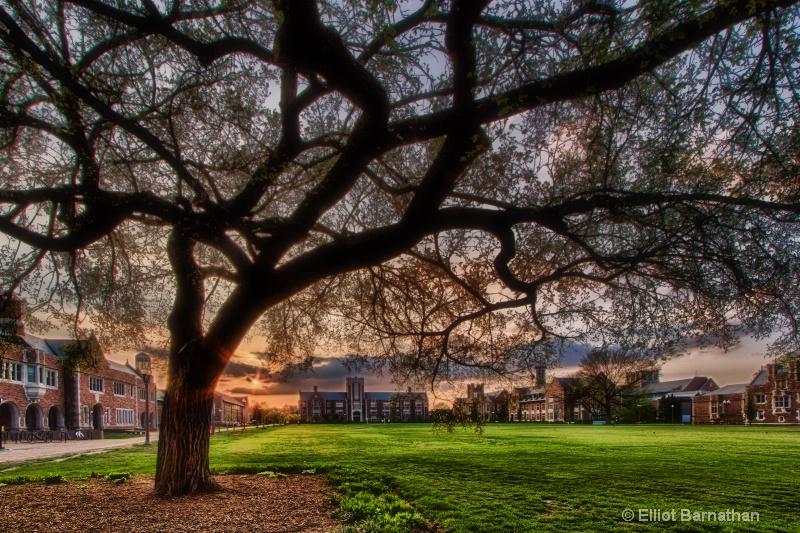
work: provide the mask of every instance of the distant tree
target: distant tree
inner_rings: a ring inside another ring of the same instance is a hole
[[[655,402],[651,400],[648,396],[635,395],[632,397],[626,398],[622,403],[616,415],[617,420],[622,423],[642,423],[655,422],[658,417],[658,408]]]
[[[266,412],[266,405],[261,402],[256,402],[252,407],[250,413],[251,419],[256,421],[257,424],[261,425],[265,424]]]
[[[745,414],[748,424],[748,425],[752,425],[753,420],[755,420],[757,416],[757,407],[753,391],[748,387],[744,398],[745,404]]]
[[[600,348],[591,351],[581,359],[578,372],[573,377],[571,393],[589,412],[599,414],[607,423],[611,423],[618,411],[628,404],[636,403],[646,395],[637,377],[642,373],[652,371],[655,364],[653,357],[640,351],[615,348]]]
[[[377,357],[396,375],[431,383],[490,373],[525,374],[564,338],[619,345],[647,342],[676,353],[689,337],[728,346],[739,334],[781,332],[782,346],[798,341],[798,262],[800,135],[797,0],[509,2],[469,1],[374,2],[301,0],[194,2],[76,0],[0,0],[0,251],[0,291],[26,297],[37,313],[96,331],[104,345],[137,345],[157,333],[168,338],[169,361],[154,491],[169,495],[216,489],[208,464],[209,418],[215,384],[248,332],[264,333],[270,364],[307,366],[318,342],[331,341]]]
[[[662,397],[659,402],[659,407],[658,418],[663,422],[667,422],[672,423],[677,421],[681,422],[681,405],[677,398],[671,394]]]

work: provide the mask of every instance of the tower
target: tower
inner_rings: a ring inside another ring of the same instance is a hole
[[[347,417],[349,421],[360,422],[366,419],[365,412],[366,407],[364,394],[364,378],[355,377],[353,378],[348,377],[346,380],[347,406]]]

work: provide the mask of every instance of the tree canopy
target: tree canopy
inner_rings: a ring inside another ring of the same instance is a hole
[[[514,1],[252,1],[2,0],[0,6],[0,212],[2,291],[21,294],[40,311],[95,328],[103,342],[138,343],[158,327],[170,338],[170,400],[179,403],[178,391],[212,388],[236,348],[250,331],[266,333],[265,352],[274,364],[303,363],[326,338],[359,354],[380,355],[402,379],[448,380],[466,369],[524,373],[556,354],[559,339],[672,353],[690,339],[727,345],[740,334],[773,335],[782,348],[797,346],[800,135],[798,131],[798,14],[795,0],[518,2]]]

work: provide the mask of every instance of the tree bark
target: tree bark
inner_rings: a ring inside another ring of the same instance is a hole
[[[195,348],[187,347],[179,353],[171,355],[169,367],[169,381],[162,412],[159,436],[156,474],[154,491],[156,495],[171,496],[219,490],[219,486],[211,477],[209,464],[210,420],[216,382],[225,365],[213,364],[213,354],[205,353],[202,344]],[[194,369],[187,363],[191,360],[210,362],[206,366],[194,364]],[[198,372],[198,366],[204,369]]]

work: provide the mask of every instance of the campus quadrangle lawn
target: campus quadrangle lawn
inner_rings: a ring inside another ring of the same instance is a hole
[[[396,494],[412,503],[419,513],[445,531],[504,532],[518,531],[557,532],[675,531],[686,532],[800,531],[800,446],[800,428],[657,426],[596,426],[516,424],[491,424],[482,437],[472,432],[435,433],[425,424],[299,425],[218,434],[212,437],[211,462],[213,471],[264,470],[290,467],[322,470],[346,466],[382,478]],[[58,463],[32,463],[14,470],[14,475],[40,475],[48,471],[75,477],[92,470],[153,473],[155,458],[154,449],[137,448]],[[738,513],[758,513],[758,522],[721,522],[707,514],[704,521],[683,521],[681,511],[717,513],[731,509]],[[623,520],[625,509],[634,511],[633,522]]]

